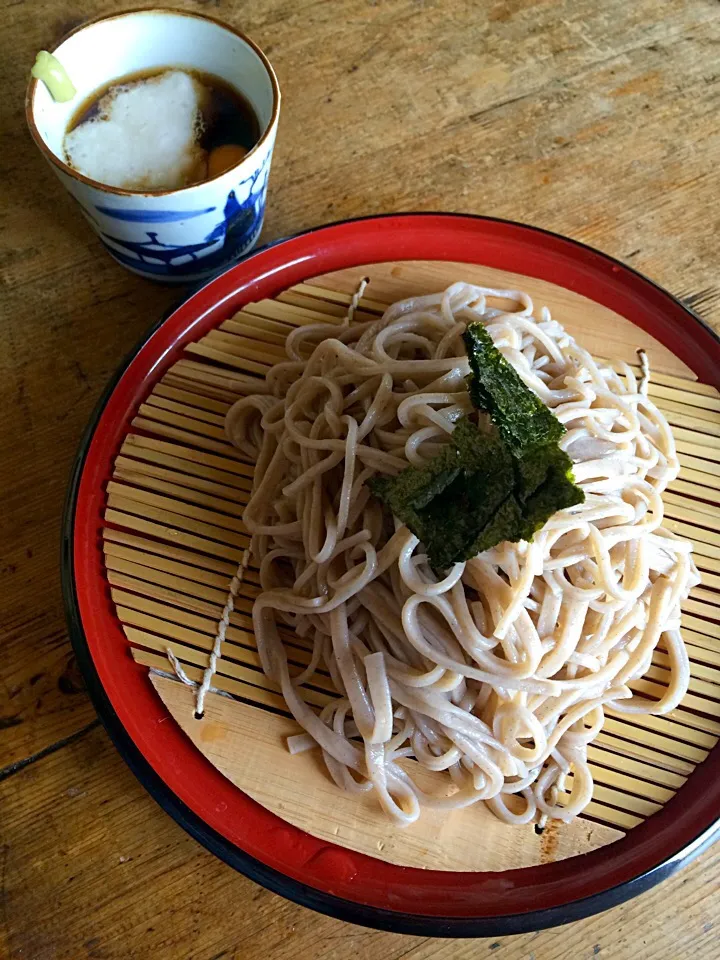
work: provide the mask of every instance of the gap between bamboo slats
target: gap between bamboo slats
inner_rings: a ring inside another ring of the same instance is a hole
[[[150,620],[139,621],[160,633],[164,631],[176,637],[184,636],[205,650],[210,650],[223,591],[216,589],[210,594],[216,605],[196,604],[198,610],[210,616],[204,618],[173,610],[173,601],[187,602],[186,597],[176,591],[159,594],[160,602],[154,603],[127,593],[117,593],[115,598],[118,603],[124,602],[156,615]],[[117,559],[111,555],[108,560],[109,575],[112,583],[135,590],[153,593],[153,584],[144,585],[137,577],[117,578]],[[714,734],[720,731],[720,724],[705,718],[696,717],[686,711],[675,711],[675,718],[691,727],[708,728]],[[693,682],[703,693],[720,699],[720,686],[697,675],[693,663]],[[239,609],[232,621],[250,626],[249,616],[252,597],[238,600]],[[227,637],[230,645],[237,641],[252,646],[253,638],[249,630],[237,631],[232,626]],[[292,651],[299,666],[307,663],[308,655],[299,646],[297,651]],[[156,558],[174,573],[178,572],[176,562],[162,558]],[[705,709],[715,711],[715,704],[698,698],[697,702]],[[705,668],[705,678],[710,677],[710,681],[718,680],[718,672]],[[661,684],[653,683],[644,692],[657,693],[663,688]],[[204,634],[195,630],[191,635],[182,633],[188,627],[204,629]],[[130,564],[130,571],[135,574],[144,569],[138,564]],[[662,658],[656,668],[661,679],[664,667]],[[679,731],[675,728],[663,727],[670,734],[678,735]],[[220,587],[222,579],[212,574],[214,584]],[[186,581],[195,593],[198,587],[190,581]],[[137,619],[138,613],[126,613],[130,619]],[[175,582],[176,587],[181,585],[170,576],[165,582]],[[118,548],[111,543],[107,545],[110,550]],[[256,596],[257,588],[248,591]],[[658,725],[655,718],[647,722]],[[173,626],[171,620],[181,621]],[[186,571],[188,566],[182,566],[182,572]]]
[[[182,594],[122,574],[114,557],[108,563],[110,584],[127,589],[114,591],[115,603],[122,609],[121,620],[157,634],[184,641],[208,652],[212,646],[220,607],[219,591],[214,594],[215,606],[200,598],[190,603]],[[693,688],[699,695],[691,694],[684,700],[683,709],[678,708],[666,717],[619,716],[632,725],[649,725],[672,736],[689,738],[693,742],[706,744],[703,734],[714,737],[720,734],[720,723],[715,719],[720,701],[720,685],[716,683],[718,672],[706,667],[704,676],[697,674],[694,662],[691,667]],[[253,597],[238,597],[238,610],[232,615],[225,652],[229,656],[246,657],[245,653],[234,649],[234,644],[252,649],[254,643],[250,618]],[[647,676],[631,683],[633,689],[651,696],[659,696],[666,687],[668,672],[662,661],[656,661]],[[298,665],[307,665],[309,652],[299,639],[287,635],[285,639],[291,643],[293,656]],[[673,724],[680,724],[686,729],[680,730]],[[181,609],[189,605],[191,610]]]

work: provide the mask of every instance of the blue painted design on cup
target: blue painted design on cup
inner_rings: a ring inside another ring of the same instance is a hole
[[[98,221],[107,216],[98,206],[93,220],[107,249],[119,262],[135,271],[149,276],[171,280],[196,279],[215,271],[224,264],[230,264],[252,248],[259,235],[264,217],[270,158],[269,152],[260,167],[233,186],[223,201],[221,219],[217,221],[216,207],[198,211],[192,219],[197,220],[197,229],[191,229],[183,223],[182,242],[177,242],[177,231],[163,229],[163,223],[177,224],[180,218],[168,218],[165,222],[149,217],[143,223],[138,216],[129,221],[134,227],[131,231],[120,231]]]

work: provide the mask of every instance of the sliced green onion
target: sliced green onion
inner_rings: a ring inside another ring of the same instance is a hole
[[[55,56],[46,51],[39,51],[31,71],[33,77],[44,82],[54,100],[58,102],[67,102],[75,96],[76,90],[66,70]]]

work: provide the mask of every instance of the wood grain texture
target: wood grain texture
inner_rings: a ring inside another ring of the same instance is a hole
[[[296,960],[561,960],[631,959],[636,960],[716,960],[720,947],[720,932],[717,919],[717,878],[720,867],[720,848],[716,847],[667,882],[627,904],[568,927],[521,936],[475,941],[427,939],[376,932],[329,919],[287,902],[242,877],[204,851],[155,805],[122,762],[102,730],[98,729],[0,783],[0,874],[3,878],[6,951],[1,957],[11,960]]]
[[[720,329],[717,198],[720,187],[720,5],[714,0],[603,0],[336,0],[211,0],[176,0],[176,7],[210,12],[246,30],[269,52],[280,78],[284,99],[264,236],[268,240],[333,219],[398,210],[459,210],[525,220],[588,242],[626,261],[670,289]],[[473,958],[486,955],[519,960],[574,960],[603,955],[632,960],[717,957],[720,949],[714,929],[720,866],[713,852],[646,898],[563,931],[491,944],[419,943],[322,920],[266,894],[200,852],[142,793],[99,732],[52,755],[17,772],[2,785],[0,875],[8,895],[0,912],[0,956],[15,958],[252,957]],[[93,715],[72,665],[61,609],[57,564],[62,499],[70,465],[84,425],[108,377],[136,340],[178,296],[133,276],[109,259],[43,161],[24,129],[23,102],[28,69],[38,48],[50,46],[76,22],[118,9],[110,0],[8,0],[0,8],[4,50],[0,63],[0,170],[3,193],[0,215],[0,478],[2,485],[0,587],[0,768],[25,760],[84,728]],[[121,865],[113,861],[120,835],[133,845],[137,858]],[[64,796],[76,778],[92,787],[85,798]],[[124,811],[103,821],[107,807]]]
[[[623,833],[606,826],[579,820],[570,825],[553,825],[553,848],[529,826],[511,828],[499,822],[482,804],[453,812],[424,811],[421,820],[402,831],[387,820],[374,797],[365,794],[360,801],[338,790],[325,771],[317,749],[288,758],[286,738],[302,731],[296,722],[211,693],[205,700],[205,715],[201,723],[194,718],[195,692],[176,681],[154,674],[151,681],[166,707],[188,737],[225,776],[259,802],[284,819],[315,836],[394,864],[452,871],[506,870],[578,856],[621,838]],[[419,769],[415,762],[406,767],[426,794],[446,795],[447,785],[443,776]]]

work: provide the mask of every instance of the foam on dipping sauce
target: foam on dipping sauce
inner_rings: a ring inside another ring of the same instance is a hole
[[[82,106],[65,136],[64,149],[68,164],[85,176],[108,185],[129,190],[159,190],[178,189],[207,179],[238,163],[258,140],[258,123],[253,111],[240,95],[214,78],[205,79],[182,70],[167,70],[155,75],[118,81]]]

